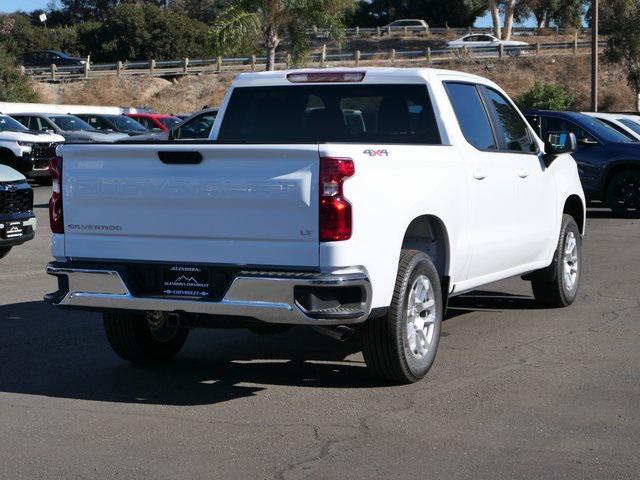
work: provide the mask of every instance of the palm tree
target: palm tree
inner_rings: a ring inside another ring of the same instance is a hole
[[[308,48],[307,29],[314,27],[326,29],[330,38],[341,42],[344,36],[344,25],[342,20],[346,11],[355,6],[354,0],[240,0],[226,9],[214,23],[219,51],[232,46],[243,37],[258,30],[262,36],[263,44],[267,51],[267,70],[274,70],[276,50],[280,43],[283,35],[287,34],[293,45],[294,57],[300,57]]]

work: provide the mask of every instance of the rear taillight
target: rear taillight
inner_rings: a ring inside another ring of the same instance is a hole
[[[320,161],[320,241],[337,241],[348,240],[352,234],[352,211],[351,204],[343,197],[343,188],[344,180],[355,173],[354,163],[351,159],[345,158],[323,157]]]
[[[51,231],[56,234],[64,234],[63,206],[62,189],[62,157],[54,157],[50,159],[49,168],[52,179],[52,194],[49,203],[49,211]]]

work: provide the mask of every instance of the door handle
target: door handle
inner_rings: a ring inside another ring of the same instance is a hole
[[[477,180],[482,180],[487,177],[483,169],[479,168],[478,168],[473,171],[473,178]]]
[[[168,164],[181,165],[192,165],[202,163],[203,157],[201,153],[197,151],[158,151],[157,154],[162,163]]]
[[[529,172],[527,170],[523,169],[522,169],[518,171],[518,176],[523,179],[529,176]]]

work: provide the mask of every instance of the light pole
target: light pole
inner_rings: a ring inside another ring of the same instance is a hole
[[[591,111],[598,112],[598,75],[599,37],[598,27],[599,21],[599,0],[592,0],[592,19],[591,32],[592,36],[591,77]]]

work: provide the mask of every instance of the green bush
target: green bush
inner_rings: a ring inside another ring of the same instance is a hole
[[[27,77],[21,75],[15,67],[14,60],[6,51],[2,45],[0,45],[0,101],[7,102],[38,102],[38,97]]]
[[[567,110],[574,104],[574,96],[566,92],[565,88],[561,85],[552,83],[544,83],[536,81],[532,88],[518,96],[515,99],[516,104],[522,109],[536,109],[559,110]]]
[[[32,25],[30,19],[24,15],[19,14],[4,17],[4,22],[11,21],[12,27],[0,34],[0,41],[9,53],[14,55],[18,55],[25,52],[41,50],[60,50],[72,54],[76,54],[80,53],[81,48],[79,48],[76,27],[67,27],[47,28]]]

